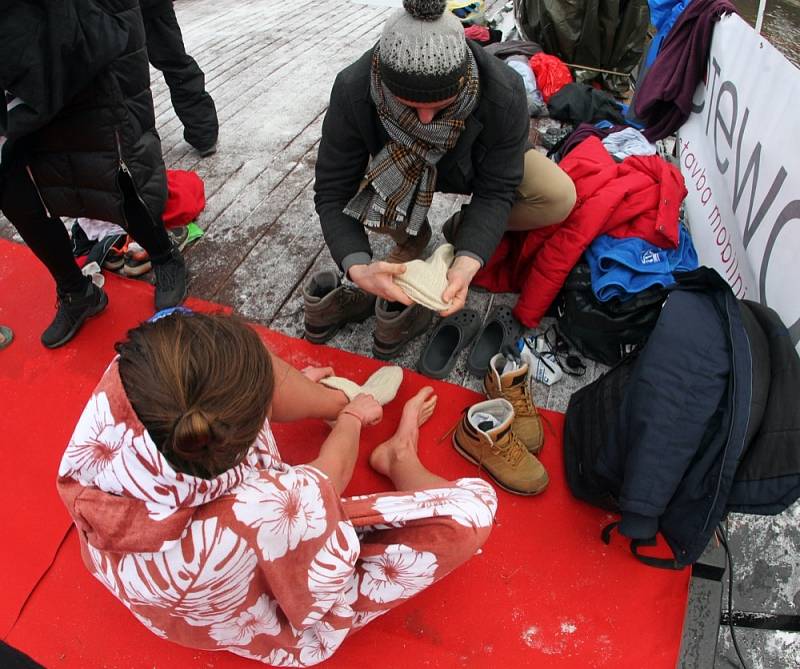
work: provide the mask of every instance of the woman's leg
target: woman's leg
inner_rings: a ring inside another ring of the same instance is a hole
[[[0,196],[0,208],[38,259],[43,263],[55,281],[59,294],[84,293],[90,280],[83,275],[73,256],[70,238],[61,219],[48,216],[29,174],[22,163],[18,162],[10,167],[6,176],[4,188]]]
[[[570,178],[558,165],[536,150],[532,149],[526,152],[523,179],[517,191],[517,199],[513,205],[509,216],[507,230],[512,231],[523,231],[559,223],[566,219],[576,202],[575,186]]]
[[[418,456],[419,427],[429,419],[435,409],[437,398],[431,387],[425,387],[406,403],[397,430],[391,438],[377,447],[370,456],[370,465],[377,471],[390,479],[397,490],[409,490],[451,485],[447,480],[429,471],[421,462]]]

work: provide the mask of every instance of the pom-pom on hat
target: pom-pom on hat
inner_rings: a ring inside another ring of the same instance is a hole
[[[391,16],[385,23],[381,37],[379,56],[382,80],[393,94],[398,97],[417,102],[435,102],[449,98],[457,94],[463,82],[467,69],[467,48],[463,27],[457,18],[446,9],[446,0],[403,0],[403,8]]]

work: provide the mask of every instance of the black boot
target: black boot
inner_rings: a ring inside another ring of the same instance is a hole
[[[185,262],[179,249],[174,245],[170,252],[162,258],[151,257],[155,279],[155,308],[156,312],[167,308],[176,306],[185,300],[187,293],[187,271]]]
[[[68,342],[88,318],[101,312],[107,306],[108,298],[104,291],[89,281],[87,287],[82,291],[70,293],[63,293],[58,292],[57,311],[55,318],[41,336],[41,343],[48,348],[56,348]]]

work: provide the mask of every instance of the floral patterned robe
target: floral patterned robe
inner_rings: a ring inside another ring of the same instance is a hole
[[[60,464],[58,489],[78,529],[84,562],[95,577],[156,635],[190,647],[231,652],[277,666],[309,666],[327,659],[350,633],[429,586],[471,557],[488,537],[497,501],[492,487],[478,479],[460,479],[446,487],[412,492],[385,493],[341,499],[324,473],[308,465],[292,467],[281,461],[268,421],[242,464],[211,480],[177,473],[158,451],[127,399],[114,361],[109,367],[85,408]]]

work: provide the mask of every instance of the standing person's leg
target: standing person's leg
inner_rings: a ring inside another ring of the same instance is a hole
[[[41,336],[42,343],[50,349],[63,345],[73,337],[86,319],[102,311],[108,302],[103,290],[93,284],[89,278],[83,275],[73,256],[69,236],[61,219],[48,216],[24,164],[20,162],[10,167],[5,177],[5,183],[0,196],[0,208],[19,233],[30,249],[45,266],[55,281],[57,294],[57,310],[55,318]]]
[[[569,176],[555,163],[533,148],[525,153],[523,180],[517,190],[517,197],[509,216],[507,230],[512,231],[523,231],[560,223],[568,217],[576,201],[575,187]]]
[[[184,126],[184,139],[204,155],[209,155],[216,143],[218,134],[218,118],[213,100],[205,89],[205,76],[195,60],[186,53],[180,28],[171,1],[167,3],[153,14],[146,12],[144,16],[147,50],[150,63],[157,69],[161,71],[170,90],[171,100],[176,113]]]
[[[120,185],[124,198],[124,209],[128,232],[149,254],[156,280],[155,301],[156,311],[178,305],[187,297],[187,273],[185,263],[181,253],[172,243],[161,219],[155,220],[150,211],[137,196],[131,179],[121,172],[120,177]]]

